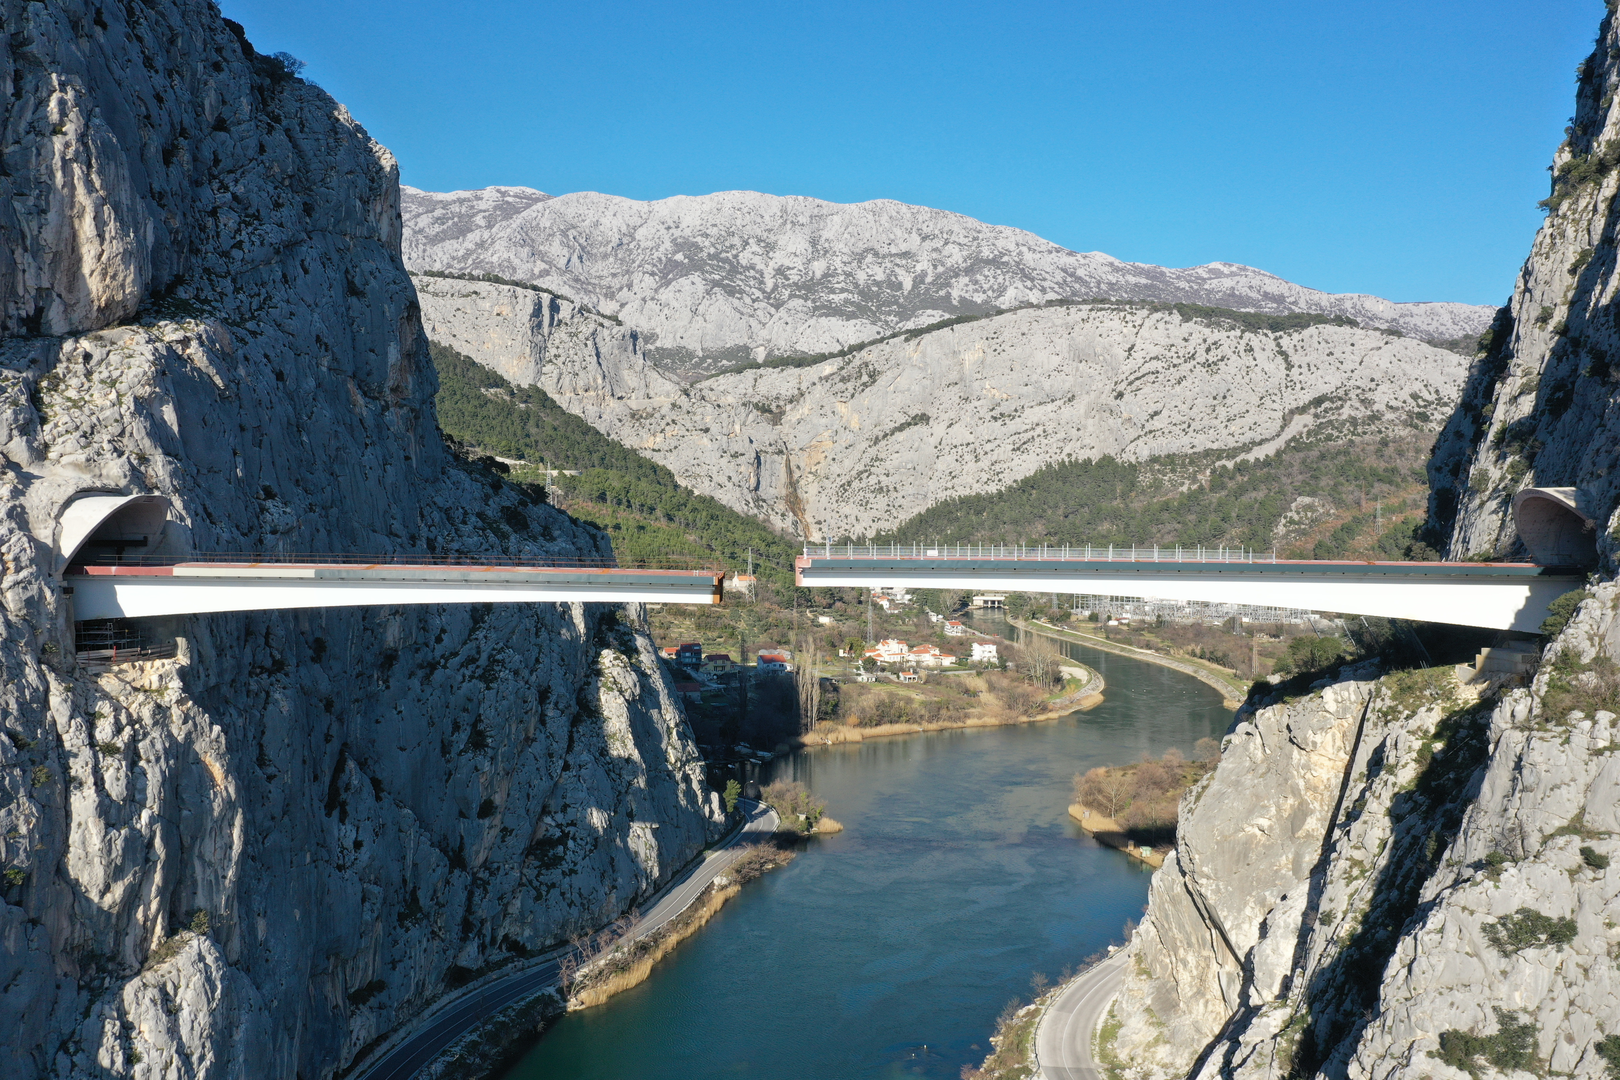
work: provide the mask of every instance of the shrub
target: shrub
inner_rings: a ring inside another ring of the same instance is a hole
[[[1590,592],[1585,589],[1577,589],[1563,594],[1553,600],[1548,607],[1548,615],[1540,625],[1539,632],[1543,635],[1550,637],[1555,636],[1565,628],[1581,602],[1589,598]]]
[[[813,831],[826,809],[825,801],[815,797],[801,784],[791,781],[779,780],[768,785],[762,792],[763,800],[777,810],[781,818],[783,829],[806,835]]]
[[[742,790],[741,784],[737,780],[733,779],[728,781],[724,789],[723,796],[726,812],[730,814],[735,812]]]
[[[16,867],[10,867],[4,873],[4,880],[8,886],[17,886],[22,884],[26,879],[26,872],[20,868]]]
[[[1610,1034],[1595,1044],[1593,1048],[1599,1057],[1603,1058],[1607,1064],[1609,1072],[1612,1077],[1620,1077],[1620,1035]]]
[[[1467,1072],[1474,1077],[1479,1077],[1481,1057],[1498,1071],[1533,1070],[1537,1063],[1535,1052],[1536,1027],[1531,1021],[1521,1020],[1517,1012],[1496,1007],[1494,1011],[1498,1021],[1498,1032],[1488,1037],[1453,1029],[1440,1033],[1440,1050],[1429,1054],[1450,1066]]]
[[[1585,864],[1590,867],[1597,869],[1606,869],[1610,864],[1610,857],[1597,852],[1590,846],[1582,846],[1579,850]]]
[[[41,765],[34,768],[31,773],[31,782],[33,787],[40,787],[50,782],[52,778],[52,772],[45,766]]]
[[[1590,663],[1583,664],[1572,649],[1561,649],[1550,665],[1541,711],[1544,721],[1560,722],[1573,711],[1581,711],[1589,716],[1598,711],[1620,712],[1620,666],[1607,656],[1596,655]]]
[[[193,933],[199,935],[206,935],[210,928],[210,918],[206,909],[197,909],[191,916],[188,923],[188,929]]]
[[[1515,955],[1525,949],[1552,946],[1559,950],[1575,939],[1577,927],[1573,918],[1554,918],[1527,907],[1521,907],[1512,915],[1485,926],[1483,932],[1494,948],[1505,956]]]

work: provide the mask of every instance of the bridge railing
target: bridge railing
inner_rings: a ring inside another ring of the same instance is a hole
[[[1140,562],[1251,563],[1277,561],[1275,552],[1259,552],[1242,546],[1210,545],[1121,545],[917,543],[905,544],[804,544],[805,557],[856,559],[940,559]]]
[[[168,555],[97,554],[75,560],[75,566],[172,566],[181,564],[382,566],[553,569],[679,570],[721,572],[727,570],[718,560],[668,555],[655,560],[637,560],[614,557],[473,555],[422,553],[309,553],[278,552],[206,552]]]

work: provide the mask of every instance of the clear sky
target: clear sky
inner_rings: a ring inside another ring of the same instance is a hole
[[[1539,220],[1547,166],[1573,108],[1574,68],[1588,53],[1603,10],[1602,0],[1205,0],[838,2],[543,3],[526,0],[220,0],[262,52],[288,51],[400,159],[403,182],[434,191],[518,184],[558,194],[585,189],[644,199],[740,188],[850,202],[889,197],[1029,230],[1068,248],[1176,267],[1218,260],[1246,263],[1318,289],[1375,293],[1395,300],[1505,301]]]

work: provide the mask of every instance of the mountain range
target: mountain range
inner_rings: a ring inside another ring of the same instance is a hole
[[[1494,308],[1456,303],[1397,303],[1370,295],[1321,293],[1251,267],[1223,262],[1178,269],[1122,261],[1105,254],[1073,252],[1024,230],[980,222],[964,215],[887,200],[840,204],[810,198],[735,191],[643,201],[587,191],[555,196],[522,186],[436,193],[403,186],[403,253],[408,269],[495,275],[528,282],[618,318],[641,334],[650,360],[676,372],[705,373],[744,361],[837,351],[884,335],[956,317],[1057,300],[1105,299],[1187,303],[1260,312],[1325,314],[1435,342],[1472,342],[1489,324]]]

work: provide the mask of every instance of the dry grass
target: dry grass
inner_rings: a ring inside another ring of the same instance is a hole
[[[712,882],[699,899],[661,930],[605,955],[597,967],[584,972],[572,988],[568,1003],[569,1010],[587,1008],[604,1003],[612,997],[645,981],[654,965],[685,939],[701,928],[732,897],[740,891],[740,885],[733,881],[725,885]]]
[[[842,832],[844,828],[841,823],[830,817],[822,816],[817,823],[813,831],[818,834],[829,834]]]
[[[767,843],[744,845],[739,857],[700,894],[685,910],[656,931],[640,937],[622,939],[576,972],[565,986],[569,1010],[588,1008],[604,1003],[617,994],[640,984],[647,978],[655,965],[681,942],[702,928],[746,883],[793,860],[796,853],[792,848]]]

